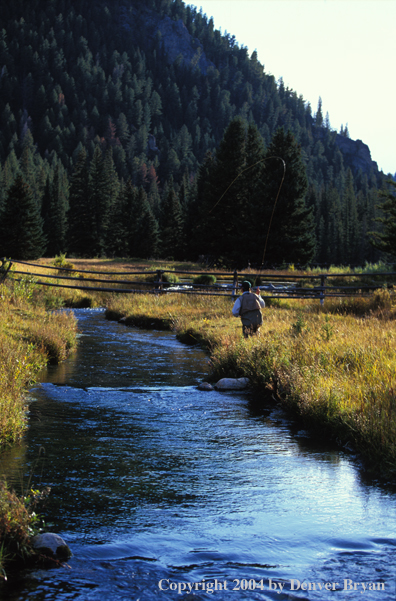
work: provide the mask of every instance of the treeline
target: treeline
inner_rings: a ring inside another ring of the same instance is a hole
[[[303,97],[266,74],[255,53],[251,55],[230,36],[215,30],[213,21],[180,0],[120,1],[56,0],[16,1],[3,7],[0,19],[0,152],[1,175],[0,198],[0,227],[5,230],[10,191],[17,180],[28,185],[42,224],[44,245],[48,256],[62,252],[90,255],[113,254],[187,257],[187,253],[231,255],[213,242],[209,234],[194,242],[193,231],[212,231],[204,216],[211,199],[224,193],[220,185],[202,195],[202,173],[221,160],[221,144],[230,123],[240,116],[248,143],[248,129],[255,132],[265,154],[282,128],[292,147],[300,148],[299,160],[308,179],[303,204],[309,215],[310,261],[352,263],[376,260],[379,253],[370,245],[367,233],[375,227],[377,190],[383,186],[384,176],[369,165],[365,172],[357,171],[335,142],[338,134],[331,129],[328,114],[323,118],[320,100],[315,116]],[[186,27],[203,67],[192,61],[187,66],[182,56],[170,63],[157,25],[167,18]],[[279,165],[266,161],[260,169],[248,171],[250,186],[269,188],[271,179],[279,181]],[[259,232],[251,233],[261,246],[269,213],[263,208],[251,215]],[[284,257],[268,246],[267,257],[272,262],[297,260],[282,244]],[[251,159],[242,153],[239,160],[241,168]],[[259,254],[257,250],[247,253],[253,262]],[[78,191],[76,181],[80,177],[85,187]],[[263,174],[266,183],[252,182]],[[226,175],[216,179],[229,186]],[[249,230],[242,212],[238,219]],[[94,217],[94,224],[88,229],[84,224]],[[268,199],[273,197],[273,183]]]
[[[303,265],[316,260],[326,243],[332,258],[347,257],[349,264],[379,252],[369,243],[369,237],[360,237],[358,201],[366,199],[362,193],[358,197],[353,190],[353,177],[350,169],[346,172],[345,194],[342,202],[335,188],[324,189],[323,193],[330,216],[320,238],[316,236],[315,205],[309,202],[309,185],[301,148],[290,131],[278,130],[267,149],[255,124],[236,117],[231,121],[215,154],[207,153],[195,179],[186,171],[180,183],[170,178],[161,190],[154,166],[146,170],[139,185],[119,177],[114,162],[112,148],[103,149],[97,144],[91,160],[84,146],[79,153],[70,177],[59,159],[51,164],[37,152],[30,131],[26,131],[19,158],[13,149],[6,160],[1,173],[3,195],[1,200],[0,223],[0,254],[18,259],[30,259],[67,253],[78,256],[160,257],[181,260],[205,255],[229,265],[298,263]]]

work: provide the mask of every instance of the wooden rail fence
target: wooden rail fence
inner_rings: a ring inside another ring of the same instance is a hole
[[[111,272],[82,270],[43,265],[17,260],[2,258],[0,268],[0,284],[7,278],[14,281],[22,281],[26,278],[31,278],[36,285],[92,291],[127,294],[136,293],[204,295],[227,296],[233,299],[237,296],[239,285],[245,279],[250,279],[256,288],[258,280],[261,294],[264,299],[283,298],[291,299],[314,298],[324,302],[325,298],[336,297],[367,297],[380,288],[392,289],[396,284],[396,272],[348,274],[343,273],[291,274],[284,275],[267,272],[255,273],[251,270],[247,272],[212,272],[157,269],[152,271],[133,271]],[[197,276],[213,276],[217,279],[212,283],[198,283]],[[38,273],[27,270],[30,266],[47,273]]]

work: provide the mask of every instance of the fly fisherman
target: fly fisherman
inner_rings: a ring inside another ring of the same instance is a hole
[[[240,316],[242,323],[242,331],[245,338],[247,338],[255,333],[258,334],[263,321],[261,309],[265,307],[265,302],[259,295],[259,288],[257,288],[258,294],[251,292],[251,285],[249,281],[243,281],[241,287],[243,291],[243,294],[237,298],[232,309],[232,314],[236,317]]]

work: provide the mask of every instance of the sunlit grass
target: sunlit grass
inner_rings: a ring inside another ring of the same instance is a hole
[[[338,441],[352,445],[361,452],[378,474],[396,473],[396,308],[393,296],[387,290],[380,290],[369,299],[331,300],[323,307],[316,301],[279,302],[277,307],[266,308],[260,336],[246,340],[242,338],[239,320],[231,316],[232,298],[190,297],[179,295],[115,297],[108,303],[107,317],[135,325],[156,326],[160,323],[174,330],[180,339],[192,342],[196,341],[210,349],[211,377],[213,381],[225,376],[232,377],[248,376],[256,388],[270,393],[313,428]]]
[[[248,376],[257,390],[268,392],[316,430],[344,443],[348,442],[361,451],[380,472],[396,473],[396,453],[393,442],[396,434],[395,367],[396,315],[395,296],[387,289],[380,289],[369,297],[327,298],[323,307],[318,300],[272,299],[268,304],[260,337],[247,340],[242,339],[240,321],[231,316],[232,298],[181,294],[135,294],[121,295],[82,291],[56,290],[38,291],[27,282],[14,286],[13,297],[28,296],[34,305],[38,296],[45,297],[45,306],[105,306],[108,319],[123,320],[126,324],[154,328],[172,329],[181,340],[190,343],[198,342],[209,351],[212,369],[211,380],[225,376]],[[110,271],[196,268],[191,266],[160,262],[70,259],[80,269]],[[34,351],[45,345],[41,338],[46,333],[47,347],[51,346],[49,333],[54,329],[48,319],[43,321],[38,334],[32,326],[29,338],[24,336]],[[359,270],[329,268],[329,273],[342,273],[346,278],[359,276]],[[388,271],[381,263],[362,270],[376,275]],[[276,273],[286,277],[296,272],[290,268]]]
[[[43,290],[38,291],[31,281],[16,285],[10,282],[0,285],[0,447],[18,440],[26,427],[26,408],[25,393],[35,380],[39,371],[49,362],[58,362],[63,360],[75,345],[76,337],[76,321],[72,313],[48,312],[45,307],[46,301]]]

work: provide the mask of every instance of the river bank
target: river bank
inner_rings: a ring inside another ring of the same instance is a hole
[[[106,306],[107,319],[150,329],[173,330],[180,341],[191,344],[199,344],[209,353],[211,370],[210,379],[214,381],[224,377],[249,377],[258,398],[270,395],[316,435],[359,452],[369,473],[374,477],[394,480],[396,473],[396,454],[394,442],[396,431],[396,327],[394,298],[385,290],[378,291],[370,300],[326,301],[324,308],[312,301],[274,301],[265,310],[265,318],[260,338],[242,339],[240,321],[231,317],[232,298],[196,297],[174,294],[159,296],[150,295],[114,296],[75,292],[69,293],[49,292],[35,285],[34,280],[27,278],[21,282],[2,286],[0,298],[0,351],[4,368],[1,381],[2,417],[1,444],[9,444],[19,439],[26,428],[26,404],[24,394],[33,383],[39,370],[48,363],[62,361],[76,344],[76,325],[71,313],[48,312],[66,306]],[[26,533],[37,523],[21,510],[30,502],[27,498],[8,497],[3,486],[1,515],[6,515],[9,506],[13,506],[16,528],[23,521]]]
[[[392,479],[396,476],[396,328],[394,300],[387,290],[380,290],[369,300],[326,301],[325,308],[311,301],[281,302],[266,308],[260,338],[242,339],[240,321],[231,317],[232,299],[187,297],[180,295],[122,297],[113,298],[107,306],[106,318],[145,328],[173,329],[180,341],[198,343],[210,352],[211,381],[224,377],[249,377],[253,386],[258,394],[271,395],[315,434],[358,451],[367,471],[374,477]]]
[[[73,314],[64,312],[49,312],[47,308],[49,299],[48,294],[38,289],[29,279],[22,282],[2,284],[0,288],[0,361],[1,365],[0,384],[0,450],[19,441],[27,428],[28,415],[27,392],[35,382],[40,371],[49,363],[58,363],[64,360],[76,345],[77,326]],[[33,534],[38,532],[40,521],[36,513],[36,507],[41,493],[26,489],[20,496],[8,489],[7,485],[0,474],[0,577],[5,575],[5,565],[18,560],[26,561],[33,553],[29,542]]]
[[[31,420],[23,444],[2,457],[9,483],[18,487],[20,470],[28,474],[36,463],[38,447],[45,447],[45,455],[37,466],[32,480],[37,487],[52,486],[44,512],[51,531],[60,535],[74,553],[65,568],[47,570],[34,567],[9,576],[8,582],[0,584],[0,599],[10,601],[44,598],[48,601],[86,601],[87,596],[94,601],[123,598],[150,601],[177,598],[177,583],[228,582],[227,590],[215,590],[216,601],[229,601],[230,590],[237,590],[236,598],[251,601],[277,596],[269,588],[269,582],[282,584],[284,596],[304,594],[311,601],[322,600],[324,589],[296,592],[296,583],[339,583],[337,596],[344,597],[343,582],[372,583],[376,588],[364,594],[371,601],[390,601],[394,597],[395,533],[395,488],[364,477],[354,457],[330,444],[313,440],[274,403],[261,403],[259,395],[251,392],[202,392],[196,387],[208,374],[208,356],[196,345],[181,344],[172,332],[124,327],[123,323],[105,320],[103,309],[75,309],[80,334],[77,351],[66,361],[45,371],[43,383],[30,391],[32,414],[41,418]],[[358,590],[348,590],[348,599],[361,598],[361,585]],[[244,581],[258,584],[257,590],[245,589]]]

